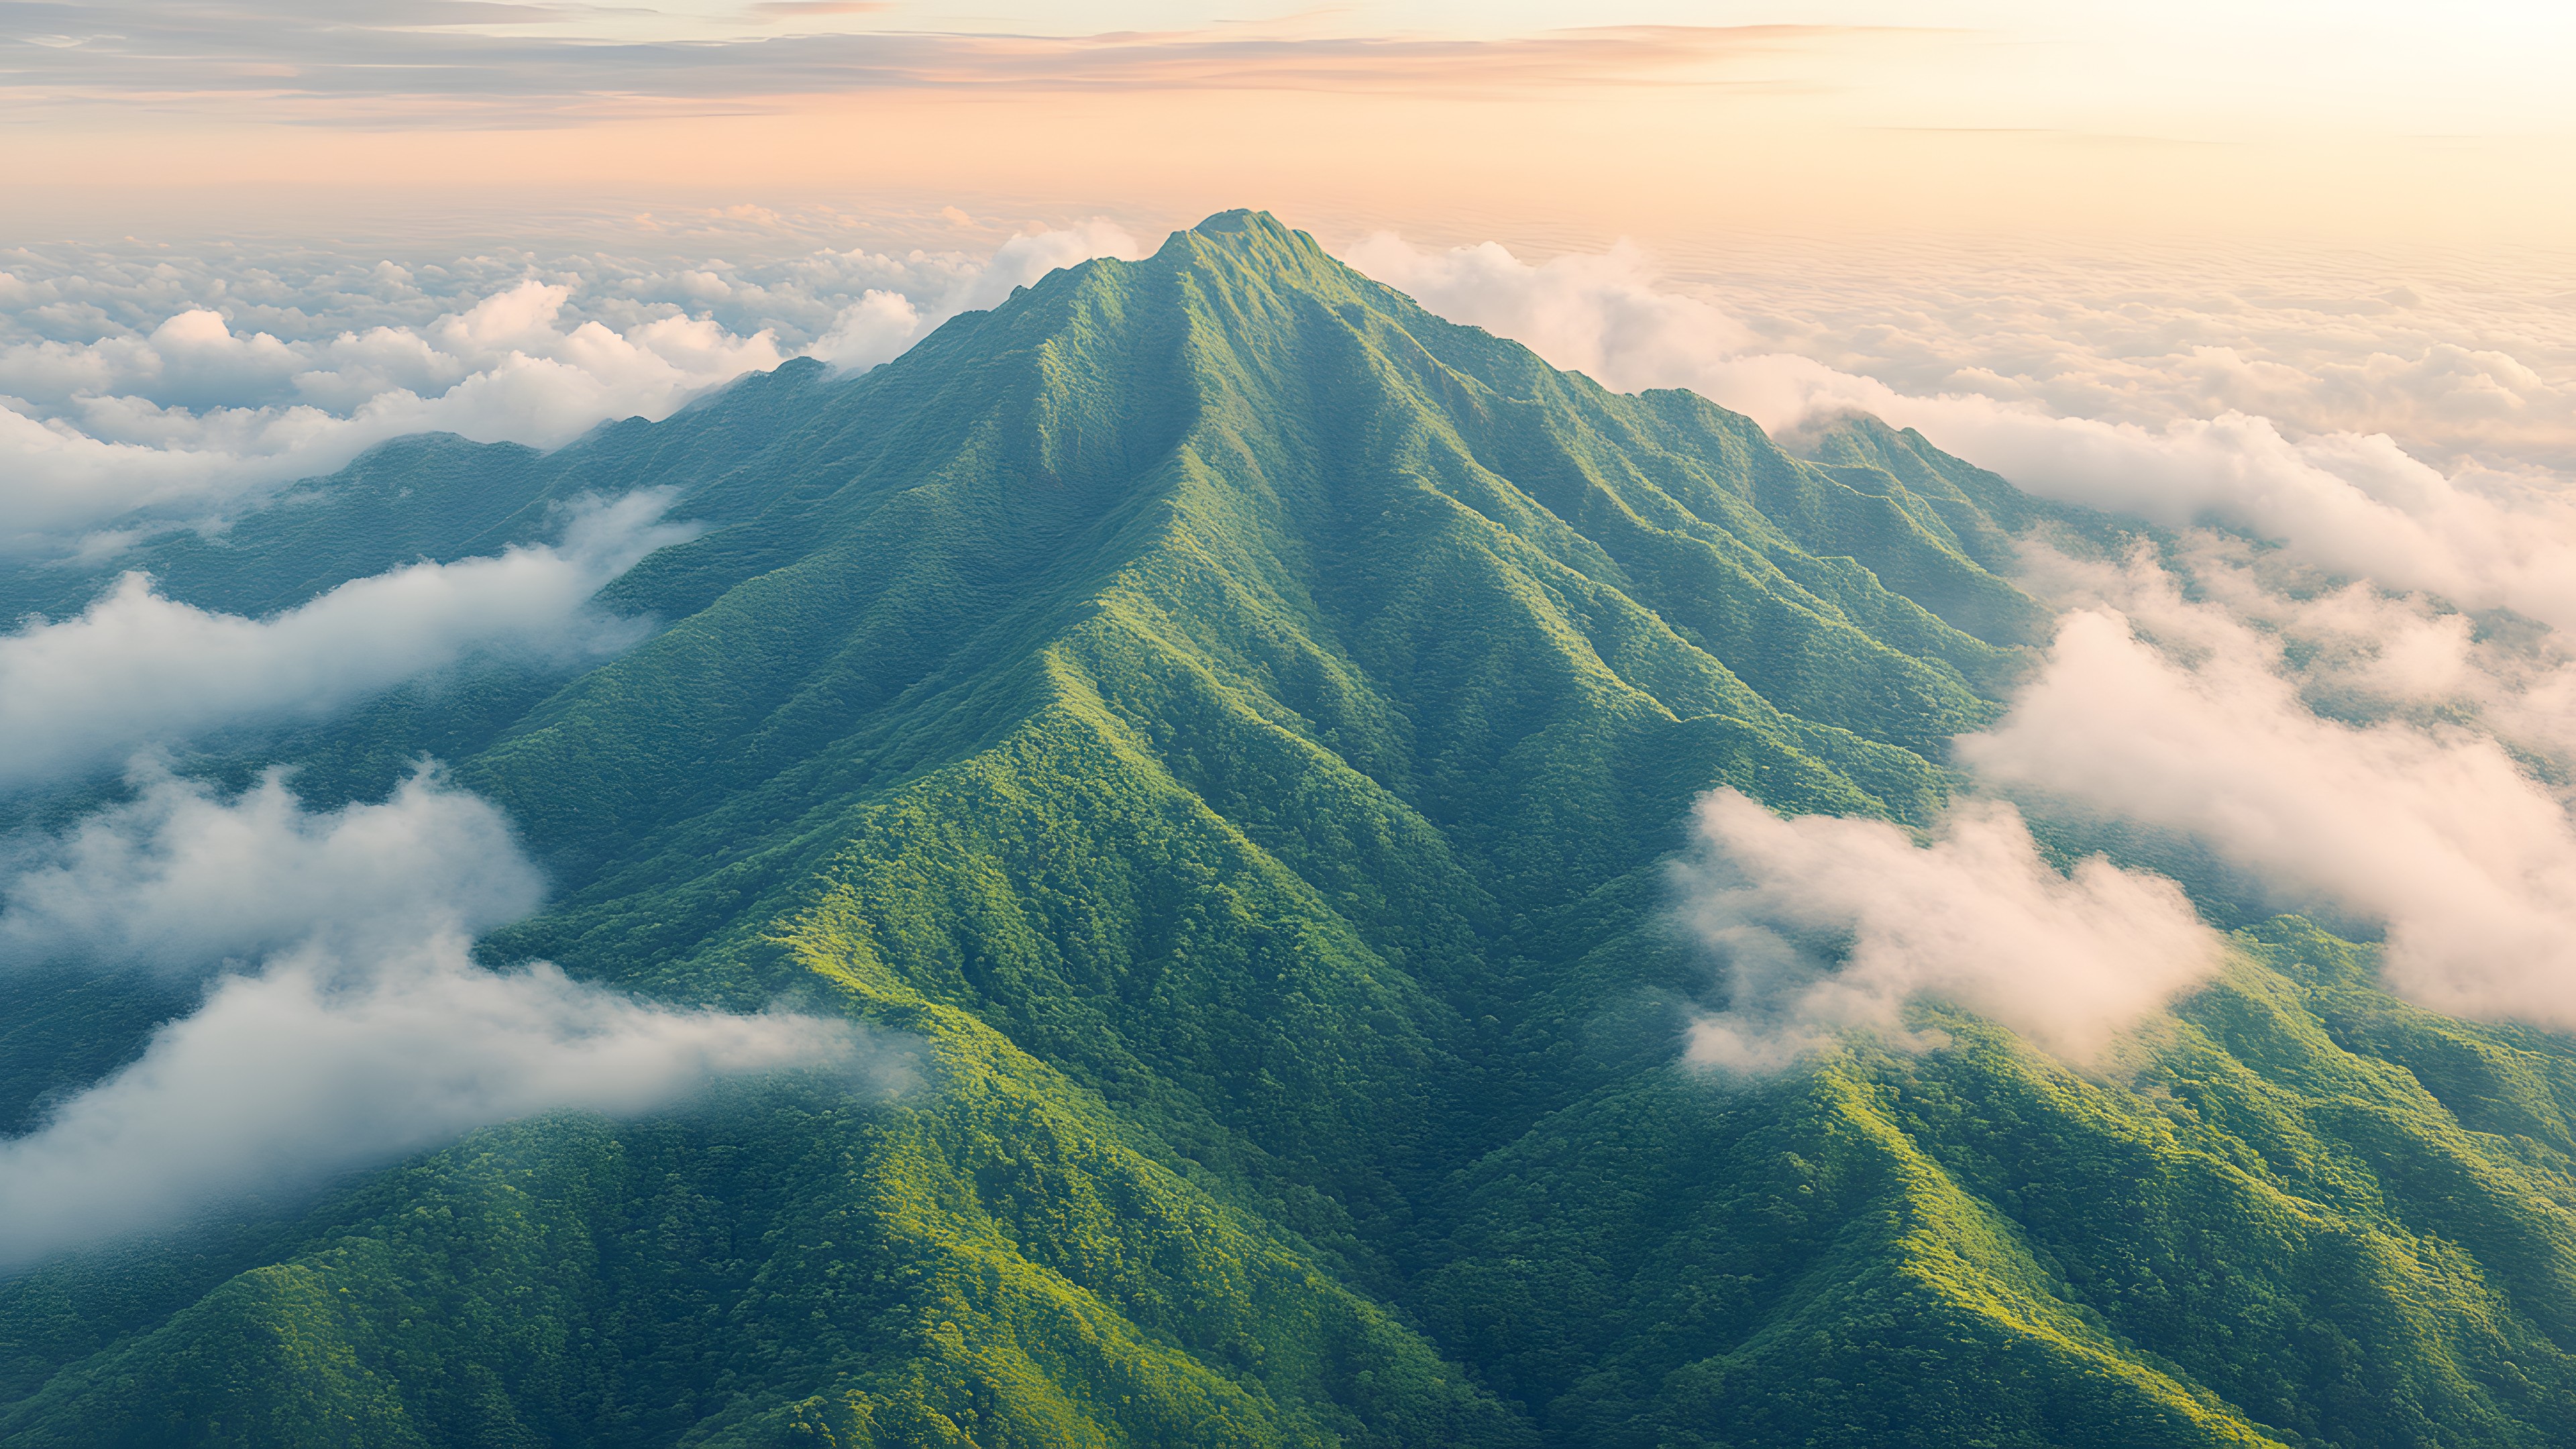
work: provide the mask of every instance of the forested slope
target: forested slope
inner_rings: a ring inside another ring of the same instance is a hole
[[[494,963],[538,958],[666,1000],[845,1011],[920,1042],[920,1083],[888,1101],[786,1078],[640,1123],[564,1116],[502,1126],[342,1189],[310,1212],[49,1264],[0,1287],[0,1443],[23,1444],[2555,1444],[2576,1431],[2576,1061],[2558,1039],[2432,1018],[2378,992],[2369,953],[2288,918],[2239,936],[2226,978],[2183,1004],[2117,1078],[2081,1075],[1973,1018],[1939,1013],[1954,1045],[1915,1057],[1861,1044],[1773,1081],[1716,1081],[1679,1064],[1681,1008],[1713,985],[1664,916],[1693,799],[1729,784],[1778,809],[1929,822],[1949,794],[1946,741],[1995,718],[2049,621],[2008,579],[2014,537],[2045,513],[2001,481],[1864,420],[1795,459],[1748,421],[1681,392],[1618,396],[1360,278],[1261,214],[1226,213],[1138,261],[1071,268],[854,379],[793,363],[658,424],[616,424],[556,454],[407,439],[210,539],[163,544],[148,562],[176,598],[257,613],[383,568],[538,538],[572,497],[665,486],[705,532],[631,569],[604,600],[661,626],[622,657],[571,676],[524,663],[418,686],[337,720],[191,762],[228,781],[283,760],[313,802],[381,797],[425,750],[509,814],[557,883],[549,909],[482,943]],[[140,998],[121,1017],[58,986],[19,988],[21,1013],[79,1024],[2,1043],[16,1113],[168,1008]],[[75,607],[95,580],[18,580],[23,606]]]

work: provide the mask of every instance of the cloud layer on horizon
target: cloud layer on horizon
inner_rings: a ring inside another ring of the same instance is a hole
[[[2382,254],[2246,241],[2224,246],[2032,239],[1788,247],[1781,239],[1738,235],[1662,261],[1673,277],[1659,288],[1715,300],[1759,341],[1742,350],[1803,356],[1910,396],[1979,395],[2064,416],[2158,428],[2174,420],[2237,413],[2271,420],[2287,437],[2384,433],[2446,472],[2476,458],[2493,467],[2576,471],[2576,312],[2566,305],[2563,256],[2503,244],[2465,256],[2421,249]]]
[[[192,258],[76,247],[0,250],[0,555],[65,553],[86,533],[136,509],[182,524],[217,518],[285,481],[330,472],[378,441],[424,430],[551,448],[612,417],[663,417],[706,389],[804,352],[853,370],[887,360],[956,312],[988,307],[1050,270],[1097,255],[1137,256],[1134,237],[1097,221],[1002,238],[989,254],[770,246],[739,265],[714,258],[510,254],[402,264],[377,255],[242,256],[219,247]],[[736,224],[722,234],[758,243],[763,228]]]

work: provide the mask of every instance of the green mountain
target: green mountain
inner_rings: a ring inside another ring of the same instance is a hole
[[[2559,1038],[2432,1017],[2377,990],[2372,952],[2285,917],[2239,931],[2226,977],[2184,1003],[2116,1080],[2079,1074],[1987,1023],[1927,1006],[1954,1044],[1919,1056],[1853,1046],[1773,1081],[1716,1081],[1679,1064],[1684,1010],[1713,984],[1668,919],[1667,868],[1695,797],[1730,784],[1779,809],[1928,821],[1949,793],[1944,742],[1993,718],[2050,621],[2007,577],[2012,536],[2056,514],[1910,434],[1855,420],[1793,458],[1748,421],[1681,391],[1619,396],[1361,278],[1262,214],[1225,213],[1137,261],[1070,268],[853,379],[795,362],[659,424],[619,423],[551,455],[428,437],[390,445],[211,539],[166,542],[147,561],[174,596],[259,613],[417,557],[458,558],[541,535],[565,498],[667,485],[704,534],[645,559],[606,598],[662,627],[623,657],[580,673],[497,663],[291,734],[214,748],[193,767],[236,782],[281,759],[314,803],[381,796],[424,750],[511,814],[558,884],[551,907],[482,945],[667,1000],[844,1011],[923,1042],[923,1084],[887,1101],[796,1078],[744,1084],[643,1122],[565,1115],[495,1127],[286,1212],[54,1261],[0,1284],[0,1445],[479,1445],[2540,1446],[2576,1440],[2576,1050]],[[0,1104],[17,1117],[131,1049],[169,999],[50,976],[11,983]],[[18,606],[78,604],[84,580],[15,579]]]

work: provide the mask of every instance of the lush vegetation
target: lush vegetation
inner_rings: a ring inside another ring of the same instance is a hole
[[[923,1085],[888,1102],[820,1080],[764,1081],[643,1123],[555,1118],[495,1127],[288,1213],[56,1262],[0,1285],[0,1444],[343,1445],[2547,1445],[2576,1436],[2576,1057],[2558,1040],[2426,1016],[2377,991],[2369,952],[2286,918],[2241,931],[2227,978],[2184,1004],[2115,1075],[2081,1076],[1990,1026],[1937,1011],[1956,1044],[1921,1057],[1852,1048],[1775,1082],[1717,1083],[1677,1066],[1678,1007],[1710,984],[1664,923],[1664,869],[1692,798],[1723,782],[1783,808],[1926,820],[1948,793],[1944,741],[1993,717],[2048,621],[2004,576],[2038,505],[1910,435],[1856,420],[1795,459],[1746,421],[1681,392],[1619,397],[1359,278],[1263,216],[1230,213],[1146,260],[1072,268],[853,380],[794,363],[663,423],[614,425],[557,454],[408,439],[214,539],[164,544],[151,566],[183,598],[256,612],[418,556],[459,557],[539,535],[572,495],[668,484],[707,533],[645,560],[609,596],[665,626],[624,658],[568,679],[522,664],[432,681],[329,725],[195,762],[232,779],[281,758],[317,800],[377,796],[425,749],[512,813],[559,883],[552,908],[483,945],[670,999],[844,1010],[920,1041]],[[68,976],[12,983],[0,1081],[14,1115],[126,1051],[168,1000]],[[77,604],[80,581],[15,580],[25,604]]]

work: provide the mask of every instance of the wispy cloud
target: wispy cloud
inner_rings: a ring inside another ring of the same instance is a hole
[[[1811,816],[1784,821],[1736,791],[1722,790],[1702,800],[1696,815],[1698,849],[1675,868],[1685,918],[1720,960],[1730,1000],[1727,1009],[1694,1022],[1688,1051],[1694,1064],[1740,1071],[1775,1070],[1857,1028],[1897,1043],[1926,1044],[1902,1020],[1909,1003],[1932,998],[1975,1011],[2074,1061],[2091,1060],[2121,1032],[2215,972],[2223,959],[2218,939],[2171,881],[2123,870],[2096,855],[2063,874],[2042,858],[2020,817],[2009,805],[1971,799],[1956,807],[1927,846],[1883,822]]]
[[[259,952],[256,970],[220,976],[197,1011],[158,1030],[138,1061],[62,1101],[36,1131],[0,1143],[0,1266],[185,1221],[210,1206],[255,1193],[274,1201],[337,1173],[396,1159],[481,1125],[567,1107],[627,1115],[659,1108],[723,1076],[795,1068],[829,1069],[874,1092],[906,1081],[902,1055],[851,1024],[788,1014],[742,1015],[658,1006],[570,979],[548,964],[495,973],[470,961],[469,933],[532,906],[542,886],[495,811],[422,772],[384,802],[307,815],[274,776],[235,800],[147,771],[137,801],[88,820],[0,880],[9,948],[98,966],[217,969],[226,957]]]
[[[1664,82],[1719,83],[1725,62],[1817,47],[1862,32],[1806,25],[1596,27],[1497,38],[1420,34],[1316,34],[1254,27],[1069,35],[934,32],[822,27],[796,34],[620,39],[583,7],[396,4],[354,7],[345,13],[281,4],[177,5],[0,3],[0,45],[43,50],[42,62],[0,69],[0,89],[33,104],[223,101],[229,113],[330,124],[513,124],[663,111],[675,100],[714,104],[881,90],[1280,90],[1511,95],[1525,90]],[[870,13],[873,5],[789,2],[747,9],[753,28]]]
[[[764,21],[777,22],[802,18],[883,13],[897,8],[892,0],[760,0],[748,7],[750,14]]]
[[[0,759],[0,790],[56,780],[154,745],[179,745],[209,731],[319,717],[480,651],[593,658],[635,642],[643,626],[591,608],[597,590],[651,550],[689,536],[691,530],[659,521],[668,494],[647,491],[576,511],[560,546],[531,546],[445,564],[426,562],[348,582],[294,609],[261,619],[212,612],[162,597],[145,574],[130,573],[80,615],[58,622],[34,621],[0,638],[0,731],[11,743]]]
[[[420,768],[384,802],[359,802],[328,812],[306,812],[276,770],[232,800],[146,760],[131,772],[134,799],[82,819],[63,834],[26,842],[0,880],[0,965],[84,963],[178,974],[200,973],[308,945],[342,956],[370,957],[417,945],[421,933],[476,935],[534,911],[545,891],[500,812],[477,797],[447,788],[435,772]]]
[[[135,1064],[62,1104],[36,1133],[0,1143],[0,1264],[14,1264],[135,1232],[184,1223],[203,1210],[253,1192],[273,1201],[331,1176],[435,1146],[475,1127],[567,1107],[628,1115],[666,1104],[726,1074],[849,1063],[856,1053],[851,1032],[815,1019],[669,1011],[573,982],[546,965],[504,975],[473,966],[460,939],[443,938],[374,962],[353,986],[340,963],[302,955],[218,984],[198,1012],[162,1030]]]

